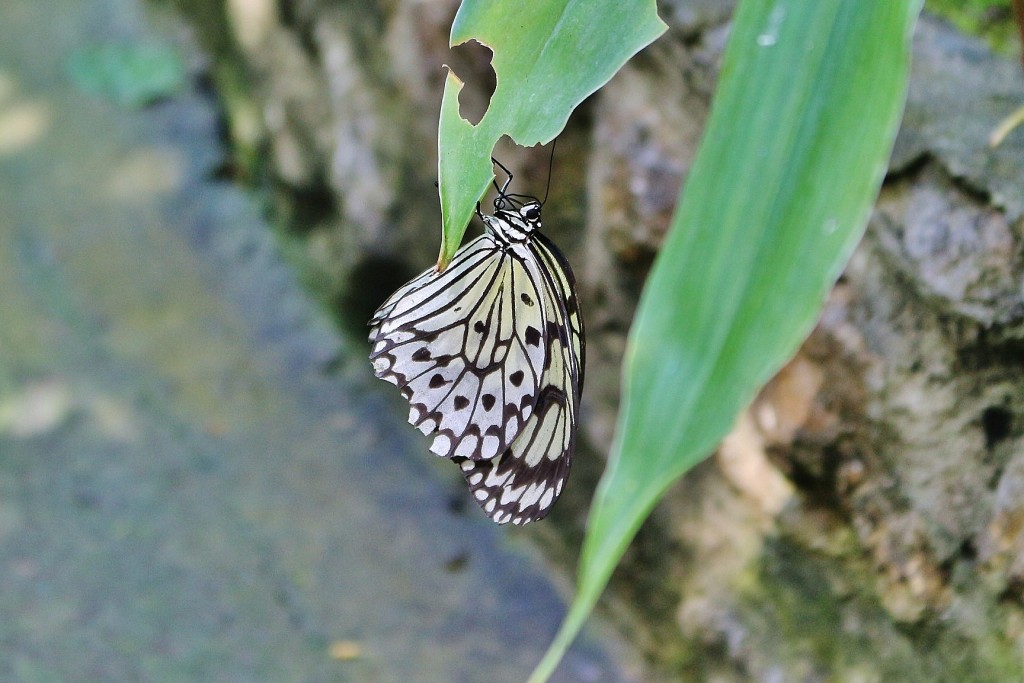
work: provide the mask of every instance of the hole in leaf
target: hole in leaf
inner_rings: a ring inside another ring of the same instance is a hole
[[[473,39],[452,48],[450,65],[453,71],[463,82],[464,86],[459,95],[460,115],[474,126],[478,124],[488,109],[490,101],[496,87],[496,75],[491,65],[492,51]]]

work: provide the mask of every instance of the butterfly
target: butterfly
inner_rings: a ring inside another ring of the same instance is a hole
[[[409,422],[433,438],[430,451],[457,463],[474,499],[495,523],[525,524],[545,517],[563,490],[576,446],[576,423],[583,381],[585,338],[573,274],[567,259],[540,230],[542,202],[530,196],[506,193],[513,175],[494,159],[508,177],[498,191],[492,216],[476,211],[487,231],[459,249],[446,269],[430,268],[394,292],[370,319],[371,362],[376,376],[396,385],[410,404]]]

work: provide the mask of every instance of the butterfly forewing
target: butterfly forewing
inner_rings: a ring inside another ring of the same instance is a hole
[[[392,294],[377,310],[369,323],[371,327],[370,339],[371,343],[382,333],[386,334],[447,304],[459,293],[459,284],[480,278],[479,268],[496,265],[490,261],[493,251],[493,242],[482,235],[463,247],[445,272],[445,279],[439,278],[435,268],[428,269]]]
[[[503,452],[519,433],[534,408],[545,359],[542,341],[518,330],[543,328],[541,307],[524,302],[524,296],[534,303],[540,296],[519,260],[500,251],[487,234],[461,249],[446,271],[429,270],[401,289],[384,304],[371,321],[372,359],[376,375],[399,386],[410,404],[409,421],[426,434],[436,434],[430,450],[444,457],[492,458]]]

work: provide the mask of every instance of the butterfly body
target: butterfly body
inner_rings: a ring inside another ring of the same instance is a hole
[[[474,498],[495,522],[521,524],[545,517],[563,488],[575,447],[576,420],[584,371],[584,336],[572,271],[562,254],[540,231],[540,201],[517,201],[501,191],[492,216],[481,215],[487,232],[459,249],[446,270],[429,269],[398,290],[378,309],[370,322],[371,360],[377,376],[398,386],[410,405],[409,422],[433,439],[430,450],[458,464]]]

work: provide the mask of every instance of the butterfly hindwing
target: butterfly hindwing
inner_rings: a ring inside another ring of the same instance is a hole
[[[522,524],[544,518],[561,492],[569,472],[574,440],[568,396],[549,384],[542,391],[534,417],[530,419],[520,435],[500,457],[488,460],[476,461],[456,458],[471,492],[486,514],[499,524],[510,522]]]

